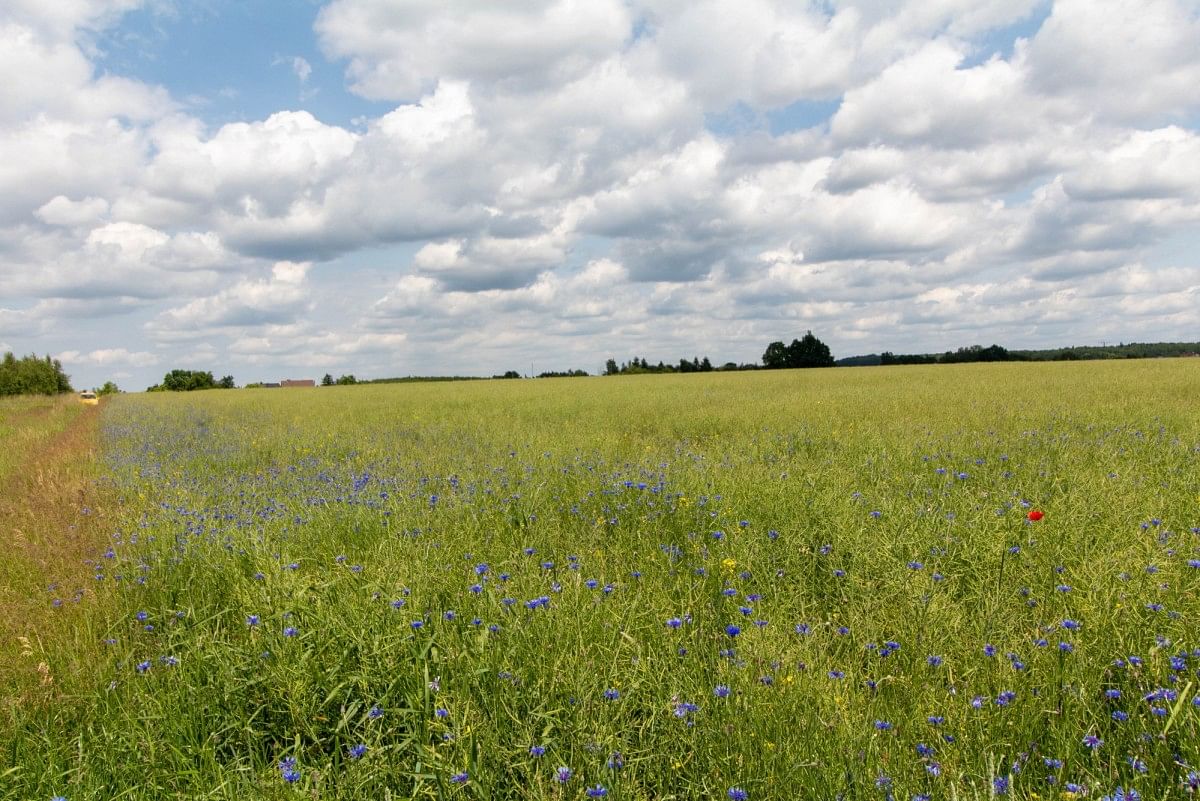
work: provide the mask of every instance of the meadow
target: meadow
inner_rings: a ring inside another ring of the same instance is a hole
[[[578,799],[1186,798],[1200,788],[1200,359],[1101,363],[963,365],[153,394],[110,398],[101,406],[99,491],[108,505],[107,528],[78,585],[61,581],[40,596],[47,636],[34,638],[47,671],[0,722],[0,797],[28,799]],[[87,641],[96,655],[80,661],[78,643]]]

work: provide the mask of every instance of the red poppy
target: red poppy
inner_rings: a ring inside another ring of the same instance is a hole
[[[1043,512],[1035,509],[1028,512],[1027,516],[1028,520],[1033,521],[1037,521],[1041,520],[1044,516]]]

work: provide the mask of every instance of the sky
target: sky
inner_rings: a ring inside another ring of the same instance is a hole
[[[606,359],[758,361],[768,343],[815,333],[840,357],[873,352],[935,352],[975,344],[1020,348],[1200,338],[1200,3],[1192,0],[333,0],[6,0],[0,7],[0,325],[0,351],[56,355],[79,388],[113,381],[139,391],[177,367],[233,375],[239,384],[295,378],[601,370]]]

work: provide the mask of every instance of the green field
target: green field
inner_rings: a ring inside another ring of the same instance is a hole
[[[1146,799],[1188,797],[1200,782],[1200,359],[1112,363],[1002,364],[346,387],[120,396],[102,406],[105,492],[122,511],[85,587],[59,586],[44,602],[105,643],[102,657],[81,672],[64,645],[42,644],[57,691],[10,708],[0,727],[0,798],[163,798],[844,799],[1108,797],[1132,787]]]

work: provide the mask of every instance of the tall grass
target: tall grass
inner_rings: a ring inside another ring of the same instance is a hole
[[[995,365],[334,388],[118,398],[105,412],[109,485],[131,512],[90,579],[113,597],[118,613],[105,619],[107,654],[87,677],[92,690],[26,715],[7,746],[11,798],[580,798],[777,798],[1044,797],[1064,790],[1100,797],[1131,786],[1148,799],[1182,794],[1200,766],[1200,706],[1196,706],[1200,600],[1200,422],[1193,412],[1200,362],[1176,361],[1111,364]]]

